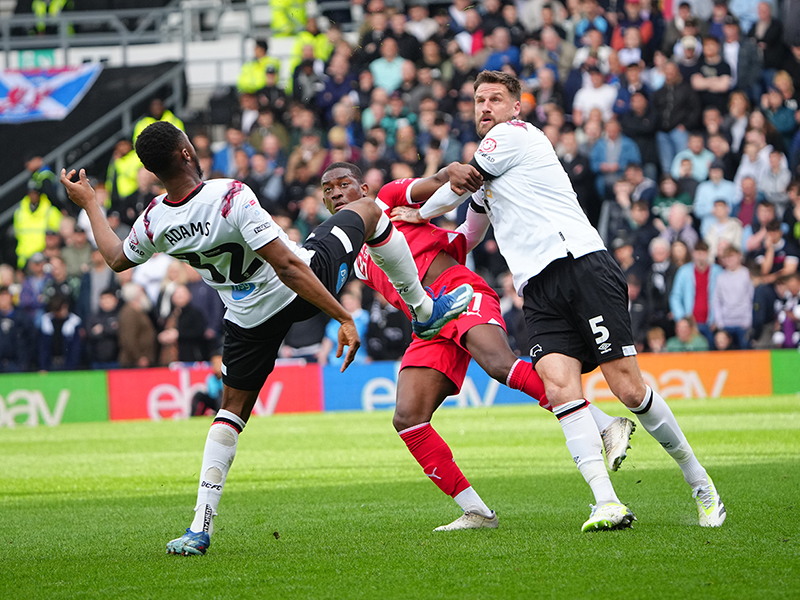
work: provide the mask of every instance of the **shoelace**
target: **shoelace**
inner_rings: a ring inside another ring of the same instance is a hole
[[[699,500],[706,510],[710,509],[714,504],[715,495],[714,494],[711,487],[699,488],[697,492],[697,499]]]

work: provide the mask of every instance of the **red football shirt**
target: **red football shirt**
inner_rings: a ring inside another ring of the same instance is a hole
[[[421,280],[438,254],[443,251],[453,257],[458,263],[464,265],[466,258],[466,240],[462,234],[440,228],[429,223],[417,224],[394,222],[395,227],[405,236],[415,261]],[[372,288],[381,293],[394,307],[403,311],[411,320],[411,315],[407,307],[385,275],[374,263],[364,245],[356,261],[356,273],[359,278]],[[410,193],[412,184],[417,179],[401,179],[386,184],[379,190],[376,202],[386,214],[390,216],[393,206],[408,206],[419,207],[411,199]]]

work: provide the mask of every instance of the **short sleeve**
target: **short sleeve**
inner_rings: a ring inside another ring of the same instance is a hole
[[[123,251],[126,257],[132,262],[136,264],[142,264],[148,260],[157,251],[150,237],[145,220],[150,211],[148,210],[139,215],[132,227],[130,232],[123,243]]]
[[[376,201],[383,211],[398,206],[405,206],[411,204],[415,204],[411,199],[410,195],[412,186],[419,179],[414,179],[407,178],[393,181],[383,186],[378,193]]]
[[[527,129],[532,126],[522,121],[512,121],[499,124],[492,128],[484,138],[474,155],[474,159],[482,170],[490,175],[497,177],[518,164],[524,156],[527,146]]]
[[[279,234],[279,227],[266,210],[262,208],[251,189],[247,186],[237,181],[233,181],[228,191],[231,205],[230,216],[234,225],[239,229],[245,242],[255,251],[277,238]]]

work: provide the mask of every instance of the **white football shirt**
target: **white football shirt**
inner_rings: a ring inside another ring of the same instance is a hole
[[[225,318],[242,327],[251,328],[262,323],[286,306],[297,296],[280,280],[271,266],[254,251],[278,238],[308,265],[314,253],[292,242],[258,202],[253,192],[241,182],[230,179],[217,179],[202,183],[185,198],[179,201],[172,201],[164,195],[156,197],[138,218],[123,245],[125,255],[136,264],[144,263],[156,252],[166,253],[194,267],[207,283],[217,291],[227,308]]]
[[[582,211],[567,174],[560,163],[551,144],[542,131],[529,123],[516,120],[495,125],[487,134],[473,156],[482,170],[496,177],[485,182],[483,188],[473,196],[473,201],[484,207],[495,232],[497,244],[513,275],[515,288],[519,294],[528,280],[539,273],[554,260],[565,257],[570,253],[576,258],[605,248],[600,236]]]

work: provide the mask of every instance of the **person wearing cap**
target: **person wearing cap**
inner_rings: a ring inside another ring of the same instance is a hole
[[[37,153],[30,153],[25,160],[25,169],[30,172],[30,179],[38,184],[40,189],[54,204],[59,205],[54,185],[57,180],[55,174],[49,166],[45,164],[43,158]]]
[[[683,41],[687,38],[692,38],[696,40],[697,44],[695,51],[696,55],[701,55],[703,50],[701,45],[701,29],[700,24],[696,17],[690,17],[685,21],[683,29],[680,36],[673,47],[670,49],[674,59],[682,58],[684,51]]]
[[[694,74],[700,72],[702,48],[697,38],[693,36],[684,36],[679,42],[682,48],[682,53],[675,53],[675,60],[679,67],[682,77],[685,81],[689,81]]]
[[[241,93],[256,93],[265,86],[266,82],[265,72],[268,67],[272,67],[279,71],[281,60],[268,56],[268,41],[264,39],[255,40],[253,59],[243,64],[237,78],[237,90]]]
[[[28,259],[35,253],[43,251],[46,245],[46,233],[48,229],[58,231],[62,217],[61,212],[53,206],[46,194],[42,193],[39,183],[31,179],[28,183],[28,193],[23,198],[14,212],[13,221],[13,230],[17,243],[16,248],[18,269],[24,268]]]
[[[660,48],[663,53],[668,56],[672,55],[675,45],[683,36],[683,31],[685,26],[685,22],[692,17],[691,6],[688,2],[682,0],[673,14],[673,18],[667,22]]]
[[[709,166],[708,173],[709,178],[698,185],[693,202],[693,215],[700,220],[700,234],[704,239],[715,218],[713,211],[714,202],[720,198],[726,199],[732,207],[736,193],[736,187],[733,182],[724,179],[724,162],[715,159]]]

